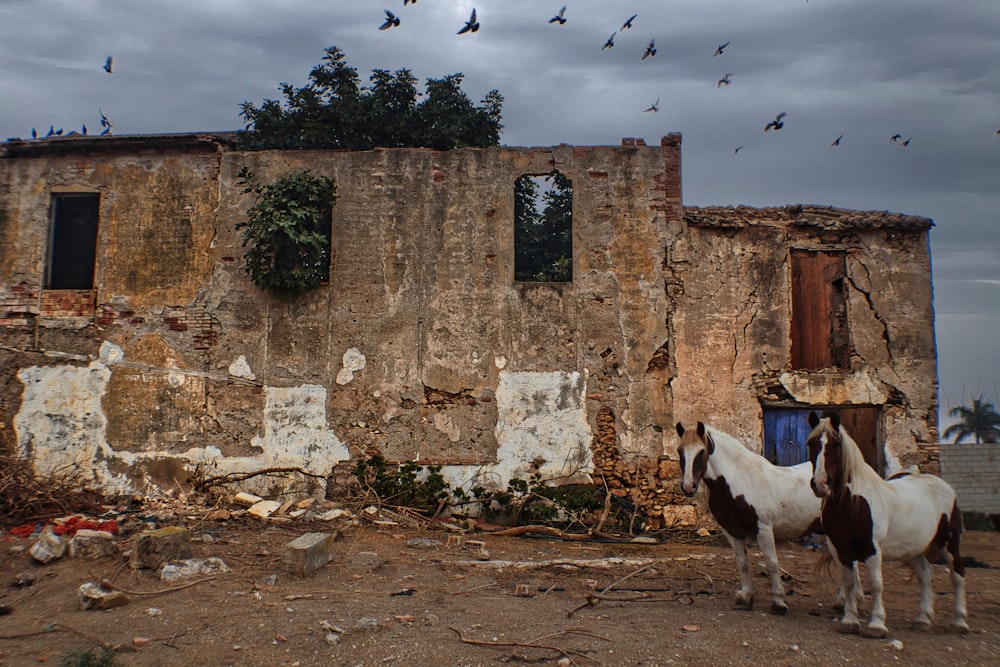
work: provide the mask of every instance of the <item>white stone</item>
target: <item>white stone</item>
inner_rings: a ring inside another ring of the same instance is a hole
[[[263,518],[267,518],[272,514],[280,507],[281,503],[269,500],[263,500],[250,507],[247,511],[249,514]]]
[[[256,377],[251,368],[244,355],[239,355],[232,363],[229,367],[229,374],[233,376],[250,380],[255,380]]]
[[[108,341],[103,341],[99,353],[99,358],[106,366],[112,366],[116,364],[124,358],[124,352],[121,347]]]

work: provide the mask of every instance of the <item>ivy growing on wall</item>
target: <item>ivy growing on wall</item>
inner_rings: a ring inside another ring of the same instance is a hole
[[[308,171],[297,172],[280,178],[270,184],[261,184],[247,167],[243,167],[237,174],[237,183],[244,187],[243,193],[255,194],[255,203],[247,212],[247,219],[236,224],[236,230],[242,230],[242,244],[245,249],[245,269],[257,287],[283,292],[303,292],[314,288],[329,279],[331,221],[332,207],[336,199],[335,182],[327,177],[313,175]]]

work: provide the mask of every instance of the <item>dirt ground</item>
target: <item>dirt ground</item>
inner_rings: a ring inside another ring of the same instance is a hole
[[[755,552],[757,603],[753,611],[734,610],[731,597],[738,583],[732,553],[719,538],[679,538],[659,545],[566,541],[533,537],[500,537],[474,532],[457,538],[441,531],[362,525],[345,529],[335,544],[333,560],[311,576],[302,579],[287,573],[279,558],[284,544],[315,527],[272,525],[249,519],[191,526],[194,541],[194,557],[220,556],[232,570],[177,591],[178,582],[162,582],[154,570],[131,570],[118,557],[90,560],[64,558],[40,567],[24,552],[32,540],[0,539],[0,602],[10,613],[0,616],[0,665],[58,664],[67,651],[106,644],[116,646],[119,665],[375,666],[612,665],[943,665],[997,665],[1000,658],[1000,543],[1000,533],[968,532],[963,553],[990,567],[969,568],[967,575],[970,634],[963,636],[949,630],[953,600],[944,566],[935,566],[936,622],[930,632],[913,632],[908,625],[917,608],[917,587],[904,570],[891,565],[885,572],[889,638],[880,640],[837,634],[831,607],[836,587],[828,574],[813,572],[818,553],[800,544],[782,544],[779,556],[790,595],[788,616],[773,616],[759,552]],[[79,610],[78,589],[82,583],[104,579],[131,593],[131,604],[106,611]],[[629,601],[601,600],[587,607],[587,591],[601,592],[614,583],[606,596],[645,597]],[[31,587],[14,587],[23,572],[35,576]],[[485,554],[470,540],[485,542]]]

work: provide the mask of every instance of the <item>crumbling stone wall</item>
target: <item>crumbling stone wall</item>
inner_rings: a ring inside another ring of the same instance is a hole
[[[685,235],[671,249],[670,262],[676,274],[683,276],[683,298],[677,300],[673,323],[677,377],[673,385],[675,405],[685,407],[686,421],[709,421],[762,451],[761,415],[765,405],[814,406],[818,409],[855,405],[875,405],[881,413],[887,473],[912,465],[936,472],[937,392],[928,234],[932,221],[915,216],[798,205],[779,208],[688,208]],[[845,253],[850,367],[793,371],[790,364],[791,276],[789,256],[793,248]]]
[[[680,199],[680,135],[668,135],[655,147],[633,138],[616,147],[486,148],[442,152],[425,149],[240,153],[222,135],[56,139],[3,145],[0,162],[0,329],[0,443],[34,457],[37,465],[90,464],[95,482],[118,492],[155,492],[190,484],[190,476],[293,466],[321,477],[341,462],[377,452],[390,460],[440,464],[450,484],[504,486],[511,478],[603,482],[665,525],[691,524],[696,518],[678,507],[673,423],[703,419],[761,449],[761,407],[773,403],[824,406],[862,402],[881,406],[890,458],[900,465],[926,462],[934,449],[936,392],[926,219],[813,207],[764,209],[684,209]],[[330,283],[295,297],[262,292],[244,273],[238,224],[253,201],[235,181],[246,166],[264,183],[303,168],[336,180]],[[789,358],[790,248],[836,248],[847,252],[851,368],[792,372]],[[573,191],[573,282],[521,283],[514,282],[514,181],[524,174],[545,175],[555,168],[572,181]],[[75,190],[102,194],[94,290],[44,290],[50,196]]]
[[[503,485],[510,477],[591,478],[591,428],[598,408],[607,404],[617,416],[621,447],[630,456],[658,457],[664,449],[663,428],[670,420],[669,387],[648,366],[667,341],[668,301],[664,290],[665,250],[681,232],[679,135],[670,135],[657,147],[632,139],[621,147],[514,148],[240,153],[188,137],[180,147],[166,137],[116,144],[111,154],[93,155],[71,143],[13,149],[0,164],[6,194],[0,209],[11,220],[2,233],[17,236],[17,257],[5,256],[0,322],[11,335],[5,348],[4,428],[14,428],[18,442],[57,451],[55,421],[69,430],[88,422],[81,456],[93,460],[97,482],[122,490],[162,488],[185,482],[168,460],[218,472],[292,463],[321,474],[340,460],[376,450],[389,459],[444,464],[459,483],[471,473]],[[236,173],[246,165],[264,182],[303,168],[335,179],[339,196],[333,212],[333,260],[329,284],[296,298],[265,293],[252,284],[241,268],[242,247],[235,226],[252,202],[236,182]],[[54,186],[102,193],[94,314],[66,330],[65,315],[42,319],[33,304],[43,282],[49,199]],[[523,174],[545,175],[556,168],[574,183],[574,280],[563,284],[518,284],[513,279],[513,184]],[[61,386],[80,367],[96,368],[100,411],[93,423],[80,418],[94,406],[70,390],[50,411],[25,403],[24,382],[11,376],[23,368],[48,387]]]

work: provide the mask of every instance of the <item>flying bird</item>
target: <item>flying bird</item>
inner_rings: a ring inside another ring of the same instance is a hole
[[[742,144],[741,146],[736,147],[734,151],[734,155],[735,155],[743,148]]]
[[[111,131],[111,128],[110,123],[100,134],[100,136],[104,136],[109,135]]]
[[[99,106],[100,123],[102,127],[110,128],[111,124],[107,117],[103,113],[103,112]]]
[[[902,147],[906,147],[909,145],[912,138],[911,136],[910,138],[908,138],[900,144]]]
[[[730,77],[734,74],[730,73],[726,73],[717,83],[717,88],[718,88],[724,85],[728,86],[731,82]]]
[[[832,147],[839,146],[844,134],[840,134],[830,145]]]
[[[648,112],[658,113],[659,109],[660,98],[658,97],[654,103],[648,108],[643,111]]]
[[[602,47],[601,51],[608,49],[614,48],[614,38],[618,32],[616,30],[608,39]],[[1000,134],[1000,131],[997,132]]]
[[[890,143],[894,143],[898,140],[902,138],[900,134],[896,133],[897,134],[892,135],[889,140]]]
[[[404,0],[404,7],[411,3],[416,4],[417,0]]]
[[[548,23],[550,24],[558,22],[561,25],[565,24],[567,20],[564,16],[566,10],[566,6],[563,6],[556,15],[549,19]]]
[[[722,55],[724,50],[730,43],[729,41],[728,41],[723,44],[719,45],[713,55],[713,57],[717,56]]]
[[[778,130],[782,128],[784,124],[782,119],[787,115],[785,112],[781,112],[776,116],[774,120],[770,122],[765,126],[764,131],[766,132],[771,129]]]
[[[637,14],[632,14],[626,21],[620,29],[620,30],[631,29],[633,20],[637,17]]]
[[[400,19],[394,15],[391,11],[387,10],[383,10],[385,11],[386,18],[383,24],[379,28],[380,32],[381,31],[387,30],[393,27],[396,27],[400,25]]]
[[[110,75],[113,71],[113,66],[114,62],[113,57],[109,55],[106,60],[102,68]]]
[[[479,30],[480,25],[477,19],[476,12],[475,8],[473,8],[470,19],[469,19],[458,33],[456,33],[460,35],[469,32],[475,32]]]
[[[651,39],[650,43],[646,48],[644,53],[641,58],[642,61],[649,57],[656,55],[657,50],[655,47],[655,39]]]

